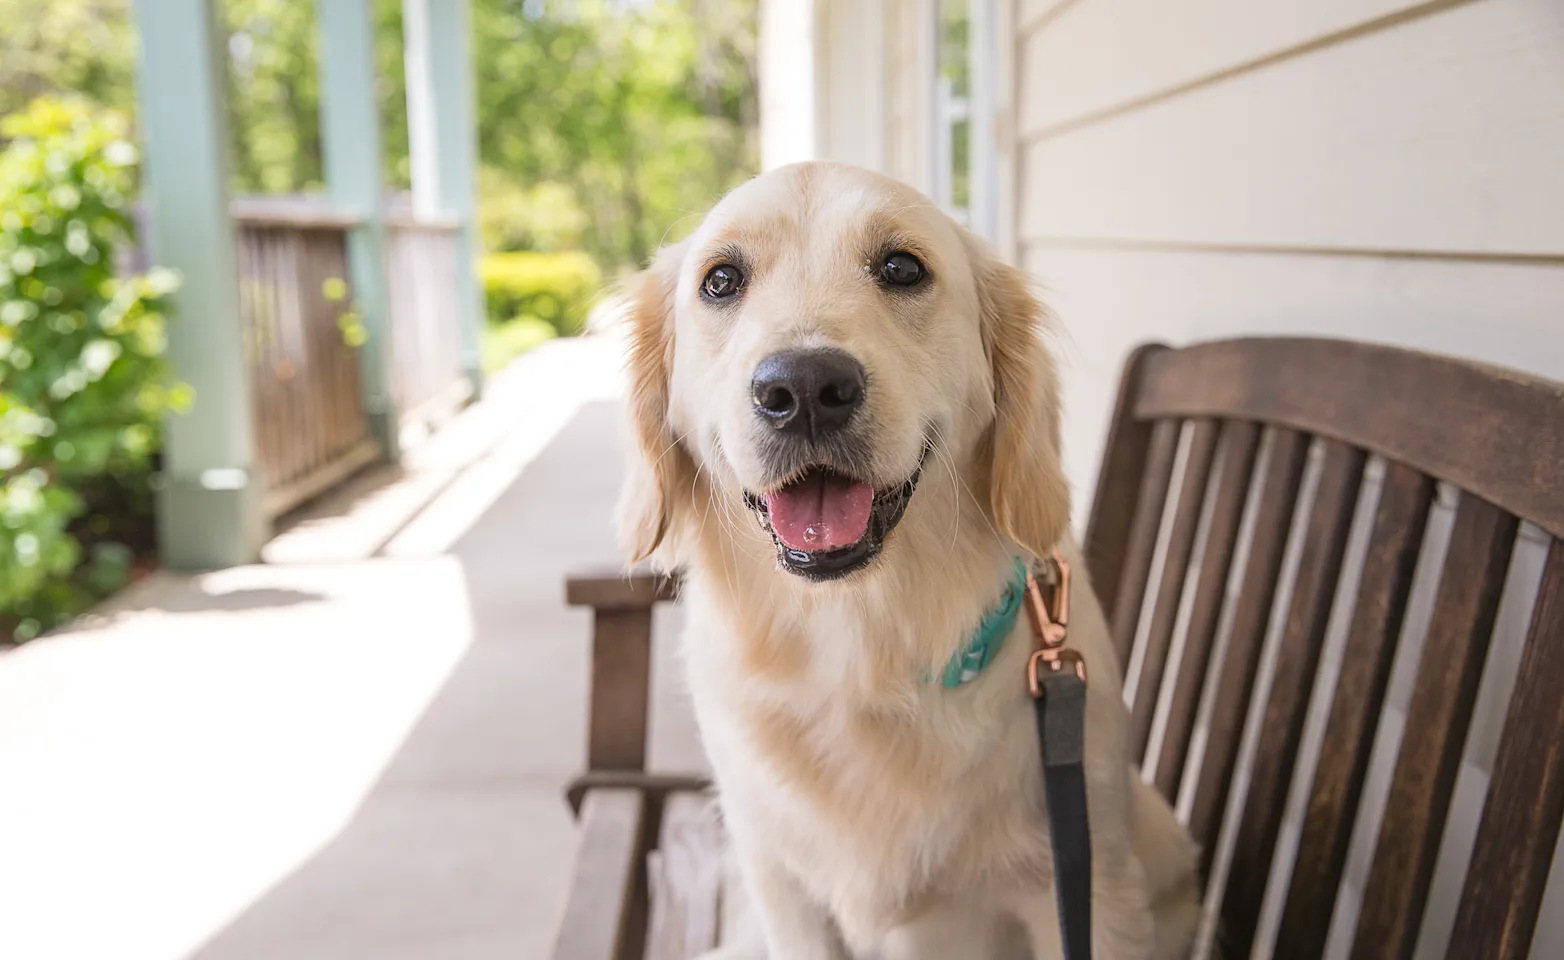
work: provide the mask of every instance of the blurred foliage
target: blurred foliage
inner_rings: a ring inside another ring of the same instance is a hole
[[[290,193],[319,190],[325,186],[320,131],[319,40],[315,11],[317,0],[219,0],[227,39],[229,127],[232,144],[234,190],[239,193]],[[375,26],[375,55],[384,152],[383,173],[389,188],[405,189],[410,183],[403,57],[401,0],[371,0]]]
[[[949,84],[949,95],[957,99],[965,99],[971,95],[970,66],[970,0],[939,0],[939,69],[941,80]],[[958,208],[965,208],[970,204],[971,133],[972,127],[969,119],[960,119],[950,124],[950,149],[951,203]]]
[[[758,164],[758,92],[754,69],[758,0],[471,0],[482,232],[491,250],[587,250],[609,272],[642,263],[664,238],[674,238],[723,191],[754,173]],[[322,187],[318,32],[315,27],[316,0],[220,0],[227,47],[234,190],[285,194]],[[0,112],[11,112],[39,93],[72,91],[124,110],[133,108],[134,44],[127,0],[0,0]],[[400,0],[372,0],[387,185],[398,190],[410,183]]]
[[[129,0],[0,0],[0,118],[18,112],[39,96],[72,92],[109,108],[127,111],[134,106],[136,48],[130,22]]]
[[[147,522],[151,514],[151,474],[163,415],[188,403],[187,392],[171,383],[163,362],[164,315],[175,281],[165,270],[144,276],[116,277],[115,257],[133,239],[127,209],[135,181],[135,148],[127,141],[124,118],[75,102],[42,99],[6,119],[0,129],[9,142],[0,154],[0,629],[27,640],[120,584],[128,571],[131,549],[111,535]]]
[[[314,3],[307,0],[221,0],[219,5],[227,34],[229,131],[234,189],[241,193],[283,193],[322,189],[324,182],[320,134],[319,83],[317,75],[318,33],[315,27]]]
[[[485,295],[486,313],[491,325],[527,319],[542,321],[552,327],[557,334],[569,336],[581,333],[602,281],[600,269],[591,257],[579,251],[552,253],[528,251],[488,254],[480,261],[480,275]]]
[[[588,221],[582,244],[608,268],[641,263],[684,218],[701,213],[727,188],[753,174],[757,165],[756,126],[758,114],[754,58],[757,10],[755,0],[652,0],[633,4],[587,0],[547,3],[536,0],[473,0],[480,153],[483,164],[526,184],[551,182],[569,186]]]
[[[484,249],[494,251],[532,250],[547,252],[580,249],[590,220],[577,201],[575,190],[566,183],[544,180],[526,188],[496,168],[481,168],[479,178],[479,191],[482,198],[478,211],[479,230]]]

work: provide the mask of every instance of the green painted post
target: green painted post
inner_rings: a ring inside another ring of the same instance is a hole
[[[209,569],[254,561],[268,529],[262,506],[262,479],[254,470],[250,390],[239,311],[235,229],[229,207],[223,47],[213,0],[159,0],[133,3],[140,40],[140,120],[144,149],[143,184],[154,262],[179,271],[184,281],[174,300],[178,312],[169,325],[168,356],[175,375],[192,387],[196,398],[188,413],[171,417],[165,427],[164,482],[159,497],[159,535],[163,564],[176,569]]]
[[[360,349],[361,395],[370,427],[388,462],[395,462],[399,454],[399,412],[394,401],[392,332],[385,261],[385,231],[380,129],[374,63],[374,27],[370,0],[332,0],[315,4],[320,39],[321,133],[327,192],[335,208],[360,220],[348,233],[348,254],[353,296],[368,338]]]
[[[482,298],[476,267],[480,239],[475,228],[476,190],[476,131],[469,0],[403,0],[405,66],[414,211],[419,217],[455,217],[459,231],[455,264],[458,283],[456,314],[460,332],[460,358],[474,397],[482,387],[480,340],[483,319]]]

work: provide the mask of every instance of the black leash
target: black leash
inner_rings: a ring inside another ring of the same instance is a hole
[[[1027,576],[1028,610],[1038,647],[1028,662],[1028,682],[1034,701],[1053,854],[1055,890],[1064,960],[1090,960],[1092,927],[1092,858],[1084,763],[1085,714],[1087,681],[1085,663],[1079,652],[1064,646],[1067,635],[1069,595],[1069,566],[1057,549],[1041,565],[1053,598],[1051,609],[1032,571]]]

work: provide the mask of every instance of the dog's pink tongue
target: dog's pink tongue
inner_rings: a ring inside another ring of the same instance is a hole
[[[862,539],[867,529],[873,500],[873,489],[869,484],[812,471],[807,477],[764,497],[773,529],[786,547],[807,552],[822,552],[849,546]]]

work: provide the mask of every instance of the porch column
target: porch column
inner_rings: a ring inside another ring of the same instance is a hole
[[[384,458],[393,463],[399,455],[399,414],[394,400],[392,332],[385,262],[385,234],[381,139],[374,59],[374,26],[371,0],[332,0],[315,4],[320,40],[319,64],[322,149],[328,196],[336,209],[360,219],[348,235],[348,263],[356,309],[368,337],[359,349],[361,392],[372,435],[380,443]]]
[[[403,0],[404,52],[413,204],[416,218],[454,218],[458,226],[455,260],[457,299],[453,313],[460,330],[460,360],[474,397],[482,387],[480,340],[483,318],[482,297],[476,267],[480,239],[475,226],[476,192],[476,125],[469,0]]]
[[[760,151],[763,171],[793,163],[821,158],[822,119],[819,63],[823,62],[822,32],[817,24],[816,0],[760,0],[758,57],[760,116]]]
[[[170,417],[164,428],[163,484],[158,497],[158,532],[163,564],[174,569],[209,569],[254,561],[268,529],[262,505],[264,479],[254,471],[250,386],[239,309],[235,226],[230,212],[225,103],[224,44],[213,0],[163,0],[132,4],[140,40],[139,100],[144,152],[143,180],[150,246],[155,262],[180,272],[183,283],[173,299],[178,313],[168,322],[168,358],[175,376],[193,388],[195,399],[189,412]]]

